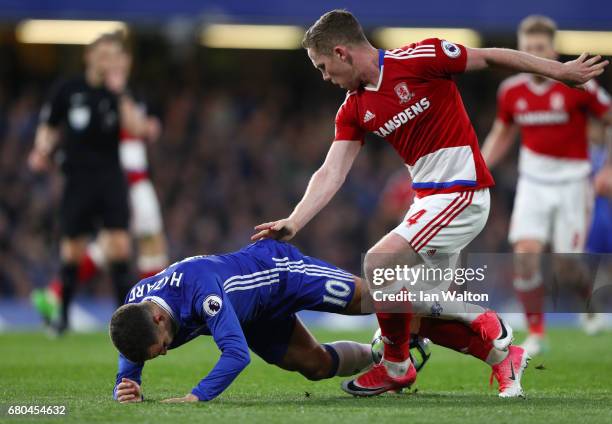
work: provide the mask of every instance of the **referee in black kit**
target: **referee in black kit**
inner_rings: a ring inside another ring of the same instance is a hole
[[[126,49],[121,33],[102,34],[86,48],[84,57],[86,66],[84,75],[61,82],[52,89],[50,96],[42,109],[34,146],[29,158],[31,169],[40,172],[50,169],[51,156],[61,138],[62,142],[59,147],[63,153],[61,167],[65,179],[60,211],[61,240],[60,244],[62,292],[62,310],[60,321],[54,324],[55,330],[61,335],[68,327],[68,309],[77,284],[77,267],[85,253],[90,236],[100,229],[100,240],[110,263],[109,269],[115,287],[118,304],[122,304],[126,294],[133,282],[130,275],[131,241],[128,231],[130,215],[129,211],[127,183],[119,163],[119,130],[122,126],[137,136],[146,132],[146,121],[139,113],[133,102],[126,94],[111,91],[107,82],[109,71]]]

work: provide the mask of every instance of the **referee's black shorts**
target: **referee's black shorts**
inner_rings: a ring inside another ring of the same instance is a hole
[[[66,174],[65,183],[60,210],[60,221],[61,233],[63,237],[73,238],[94,233],[100,229],[123,229],[128,230],[129,226],[130,213],[128,199],[128,187],[124,173],[120,169],[110,171],[89,173],[83,172],[74,172]]]

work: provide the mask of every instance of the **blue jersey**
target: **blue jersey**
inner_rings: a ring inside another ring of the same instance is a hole
[[[598,195],[595,199],[592,215],[592,224],[587,238],[586,249],[589,253],[612,253],[612,199],[605,196]],[[604,146],[592,146],[590,151],[593,174],[596,174],[605,164],[607,160],[608,152]]]
[[[200,335],[212,335],[221,352],[221,356],[215,367],[191,392],[201,400],[211,400],[225,390],[249,362],[249,347],[269,363],[278,363],[286,351],[295,320],[295,313],[301,310],[313,310],[342,313],[352,299],[355,287],[354,278],[351,274],[325,262],[302,254],[298,249],[289,244],[272,240],[265,240],[250,245],[239,251],[228,254],[192,257],[173,264],[159,274],[141,281],[132,288],[126,299],[126,303],[152,301],[167,311],[179,328],[169,348],[174,349]],[[143,363],[134,363],[120,355],[116,386],[125,376],[140,383]]]

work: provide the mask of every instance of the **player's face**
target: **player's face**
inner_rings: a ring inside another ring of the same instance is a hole
[[[323,79],[348,90],[354,90],[358,88],[360,83],[350,59],[335,52],[330,55],[320,54],[313,49],[307,49],[308,55],[315,67],[321,72]]]
[[[149,359],[153,359],[160,355],[166,355],[168,349],[171,344],[173,339],[174,329],[170,320],[164,320],[157,323],[158,333],[157,342],[150,346],[149,351]]]
[[[540,57],[550,59],[557,59],[557,54],[554,49],[554,42],[552,38],[546,34],[524,34],[519,36],[518,42],[518,46],[520,50],[534,55]]]
[[[106,73],[106,85],[112,90],[116,92],[120,92],[124,91],[127,84],[131,63],[131,58],[125,51],[121,51],[118,55],[113,55]]]
[[[109,70],[119,61],[118,57],[124,53],[121,46],[116,42],[108,41],[106,42],[100,42],[89,50],[86,55],[86,60],[87,66],[93,70],[99,77],[104,78]]]
[[[172,338],[169,331],[165,331],[161,330],[158,335],[157,342],[149,347],[149,359],[152,359],[156,358],[160,355],[164,355],[167,353],[171,343],[172,343]]]

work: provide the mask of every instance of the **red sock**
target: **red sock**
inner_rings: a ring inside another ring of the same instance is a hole
[[[460,322],[430,318],[422,318],[420,321],[420,328],[418,334],[423,337],[429,338],[435,344],[446,347],[459,352],[469,354],[485,362],[493,346],[492,343],[483,341],[481,337],[466,325]]]
[[[50,282],[47,288],[48,291],[54,294],[57,299],[61,299],[62,297],[63,286],[61,281],[60,279],[56,277],[55,279]]]
[[[80,284],[85,283],[92,279],[98,272],[98,267],[96,263],[92,259],[88,252],[85,255],[79,264],[78,273],[78,281]]]
[[[543,335],[545,331],[544,322],[544,316],[543,311],[545,290],[543,285],[541,285],[530,290],[524,291],[517,291],[517,296],[523,305],[528,325],[529,332],[533,334]]]
[[[394,362],[403,362],[409,358],[410,324],[412,313],[387,313],[381,312],[376,314],[382,336],[387,339],[390,343],[385,343],[384,354],[384,359]]]

